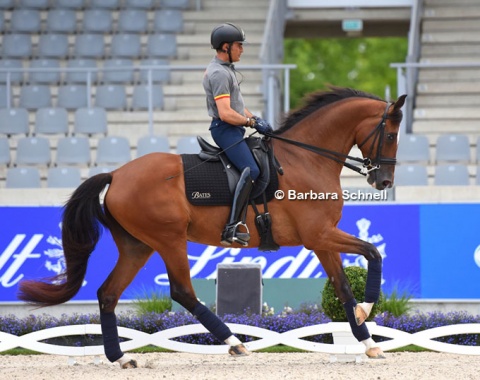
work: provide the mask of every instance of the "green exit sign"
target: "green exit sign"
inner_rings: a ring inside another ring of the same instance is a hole
[[[342,20],[342,27],[343,31],[348,32],[359,32],[363,30],[363,21],[359,19],[350,19],[346,20]]]

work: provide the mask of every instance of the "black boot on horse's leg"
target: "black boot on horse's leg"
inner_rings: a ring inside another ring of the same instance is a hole
[[[243,232],[236,231],[240,225],[246,228],[245,221],[246,208],[248,207],[248,202],[251,191],[253,187],[253,182],[250,176],[250,168],[246,167],[243,171],[238,182],[235,190],[233,202],[229,218],[221,237],[221,244],[225,246],[230,246],[234,241],[244,246],[248,246],[248,242],[250,239],[249,231]]]

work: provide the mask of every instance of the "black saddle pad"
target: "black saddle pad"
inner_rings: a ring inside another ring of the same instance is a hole
[[[185,189],[187,198],[193,205],[208,206],[216,206],[231,205],[233,200],[233,195],[229,189],[228,181],[223,164],[219,161],[204,161],[199,158],[197,154],[182,154],[183,165],[184,169]],[[276,170],[270,161],[270,182],[265,192],[268,202],[274,197],[275,192],[278,188],[278,179]],[[263,203],[263,197],[260,196],[255,199],[256,204]]]

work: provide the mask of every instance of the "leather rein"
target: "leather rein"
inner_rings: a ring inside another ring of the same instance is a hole
[[[370,151],[368,156],[371,156],[373,152],[375,144],[377,144],[377,151],[376,156],[373,160],[368,157],[364,158],[360,158],[318,147],[301,142],[293,140],[271,133],[266,134],[267,137],[280,140],[290,144],[318,154],[339,163],[348,168],[356,172],[365,176],[372,171],[380,169],[381,164],[390,165],[396,165],[396,158],[384,158],[380,157],[381,151],[383,147],[385,131],[386,121],[388,117],[388,109],[393,103],[387,102],[387,104],[381,120],[378,124],[358,146],[360,148],[369,140],[373,137]],[[363,164],[361,168],[345,161],[347,159]]]

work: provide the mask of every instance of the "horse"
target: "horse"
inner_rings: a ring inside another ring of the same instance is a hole
[[[193,206],[186,197],[181,154],[153,153],[133,160],[110,173],[98,174],[85,180],[73,193],[64,206],[62,218],[62,241],[66,263],[66,271],[50,279],[24,280],[19,285],[18,298],[38,307],[57,305],[70,300],[81,289],[89,258],[99,239],[103,228],[109,229],[118,249],[119,257],[114,268],[97,291],[105,356],[110,361],[119,363],[121,368],[137,367],[136,361],[120,349],[115,308],[122,293],[153,254],[157,252],[165,263],[170,283],[170,296],[192,314],[220,341],[229,346],[228,353],[234,356],[245,356],[251,353],[221,319],[198,301],[192,285],[187,250],[187,241],[219,247],[221,233],[229,212],[229,206]],[[380,191],[393,185],[400,124],[406,95],[402,95],[394,102],[388,102],[374,95],[357,90],[333,86],[309,95],[302,106],[286,115],[279,128],[267,136],[284,173],[278,176],[278,188],[281,192],[342,194],[340,175],[344,165],[349,165],[366,176],[367,182]],[[343,198],[320,201],[307,197],[301,201],[273,198],[266,205],[271,216],[273,237],[280,246],[303,246],[316,254],[333,285],[337,296],[344,305],[354,336],[365,344],[366,355],[370,358],[385,358],[384,353],[372,339],[364,322],[379,297],[382,271],[382,258],[375,246],[342,231],[337,226],[342,216]],[[343,269],[340,252],[363,255],[369,264],[364,302],[357,304]],[[363,165],[358,167],[347,162],[351,148],[356,144],[364,157],[355,159]],[[255,226],[254,214],[247,212],[246,226]],[[253,233],[248,246],[258,247],[260,239]]]

